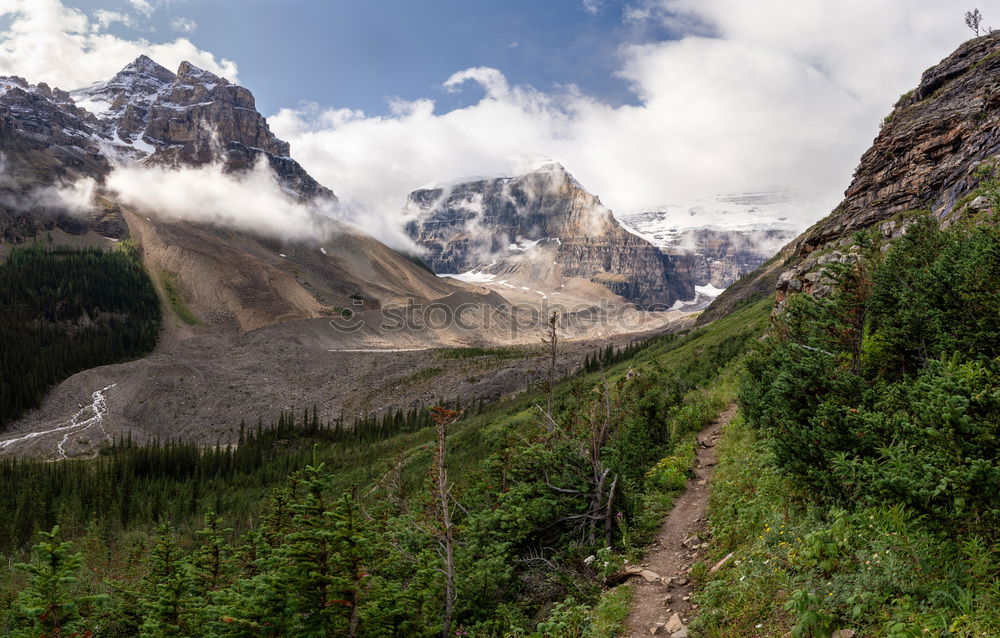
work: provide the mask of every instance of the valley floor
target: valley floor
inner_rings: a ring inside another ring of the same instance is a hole
[[[207,335],[172,344],[141,360],[96,368],[75,375],[50,391],[42,406],[0,435],[0,455],[58,457],[91,456],[112,437],[130,436],[137,441],[180,438],[208,445],[236,443],[242,423],[270,422],[285,410],[317,409],[323,422],[341,420],[347,425],[361,418],[459,400],[466,406],[492,402],[537,387],[547,375],[540,339],[522,346],[473,348],[403,347],[368,347],[329,341],[326,321],[293,322],[237,335]],[[624,334],[605,338],[560,342],[557,369],[560,378],[581,369],[587,356],[611,347],[619,348],[649,336]],[[75,414],[93,402],[95,391],[102,391],[100,430],[69,427]]]

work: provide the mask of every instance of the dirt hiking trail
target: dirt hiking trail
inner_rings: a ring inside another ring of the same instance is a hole
[[[690,602],[691,586],[689,572],[692,564],[703,559],[707,552],[706,521],[711,479],[716,462],[716,445],[723,429],[737,414],[737,406],[731,405],[697,436],[698,446],[695,476],[689,480],[684,492],[678,499],[666,519],[656,539],[648,549],[636,577],[631,579],[634,595],[625,636],[634,637],[655,635],[676,638],[686,638],[688,623],[696,611]]]

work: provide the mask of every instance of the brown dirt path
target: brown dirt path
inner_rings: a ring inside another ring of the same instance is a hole
[[[631,578],[634,594],[626,636],[633,637],[656,635],[683,638],[687,636],[686,626],[695,612],[690,602],[691,586],[689,579],[690,566],[705,557],[707,508],[710,490],[709,484],[716,462],[716,446],[723,427],[736,416],[737,408],[733,404],[698,435],[698,454],[695,474],[667,517],[654,543],[648,549],[641,567],[655,574],[645,573]]]

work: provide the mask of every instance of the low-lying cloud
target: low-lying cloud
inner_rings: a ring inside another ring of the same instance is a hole
[[[841,197],[862,152],[872,143],[880,122],[900,94],[916,85],[923,70],[951,52],[969,34],[962,22],[963,9],[949,0],[886,0],[876,3],[858,0],[648,0],[630,3],[621,13],[625,23],[655,22],[680,35],[679,39],[622,47],[618,74],[629,82],[639,103],[614,108],[570,86],[550,93],[511,83],[500,70],[480,67],[459,71],[443,82],[443,90],[482,90],[483,98],[468,107],[439,113],[433,100],[394,101],[387,116],[313,105],[283,110],[268,120],[277,134],[291,142],[293,156],[348,204],[388,220],[374,225],[390,226],[408,192],[430,183],[451,181],[465,176],[511,174],[523,168],[527,159],[541,154],[559,161],[618,215],[725,193],[789,190],[802,197],[795,222],[801,226],[826,214]]]
[[[283,239],[300,241],[321,240],[333,227],[322,218],[334,216],[333,203],[320,201],[303,203],[283,189],[263,158],[249,171],[228,174],[220,164],[197,167],[165,167],[134,165],[117,167],[106,180],[105,189],[118,201],[144,214],[167,220],[204,223]]]
[[[94,208],[95,195],[98,187],[97,182],[91,178],[84,178],[69,183],[39,186],[34,183],[25,183],[19,179],[9,170],[7,156],[0,151],[0,206],[19,211],[46,211],[81,216],[90,213]]]

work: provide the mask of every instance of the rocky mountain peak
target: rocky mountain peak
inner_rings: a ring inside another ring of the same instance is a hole
[[[182,61],[178,68],[176,77],[198,82],[198,81],[217,82],[223,81],[223,79],[210,72],[200,68],[187,61]],[[224,82],[228,83],[228,79]]]
[[[687,278],[678,274],[670,258],[645,240],[623,229],[608,209],[559,164],[551,162],[521,175],[480,179],[416,191],[410,194],[404,213],[409,219],[405,230],[426,252],[426,261],[436,273],[473,274],[480,283],[496,277],[501,282],[518,281],[521,287],[550,290],[560,288],[566,280],[576,278],[599,284],[643,307],[669,307],[679,300],[694,298],[693,286]]]
[[[256,109],[252,92],[186,62],[181,64],[177,75],[146,56],[139,56],[107,81],[68,93],[42,83],[34,85],[19,77],[0,77],[0,148],[8,175],[16,175],[18,184],[24,187],[70,182],[84,176],[102,180],[116,163],[138,162],[177,165],[198,165],[220,163],[229,171],[248,170],[265,160],[285,189],[305,200],[318,197],[335,199],[333,193],[315,181],[289,154],[289,145],[272,134],[264,117]],[[0,202],[0,237],[24,238],[39,230],[39,220],[24,211],[7,211]]]
[[[71,92],[75,99],[85,108],[99,117],[122,111],[130,104],[138,103],[147,105],[167,86],[175,80],[175,74],[146,56],[141,55],[123,68],[111,79],[105,82],[100,82],[90,87]]]
[[[143,79],[148,78],[155,79],[164,84],[174,81],[175,74],[145,55],[141,55],[124,67],[109,83],[127,85],[129,80],[135,78]]]

